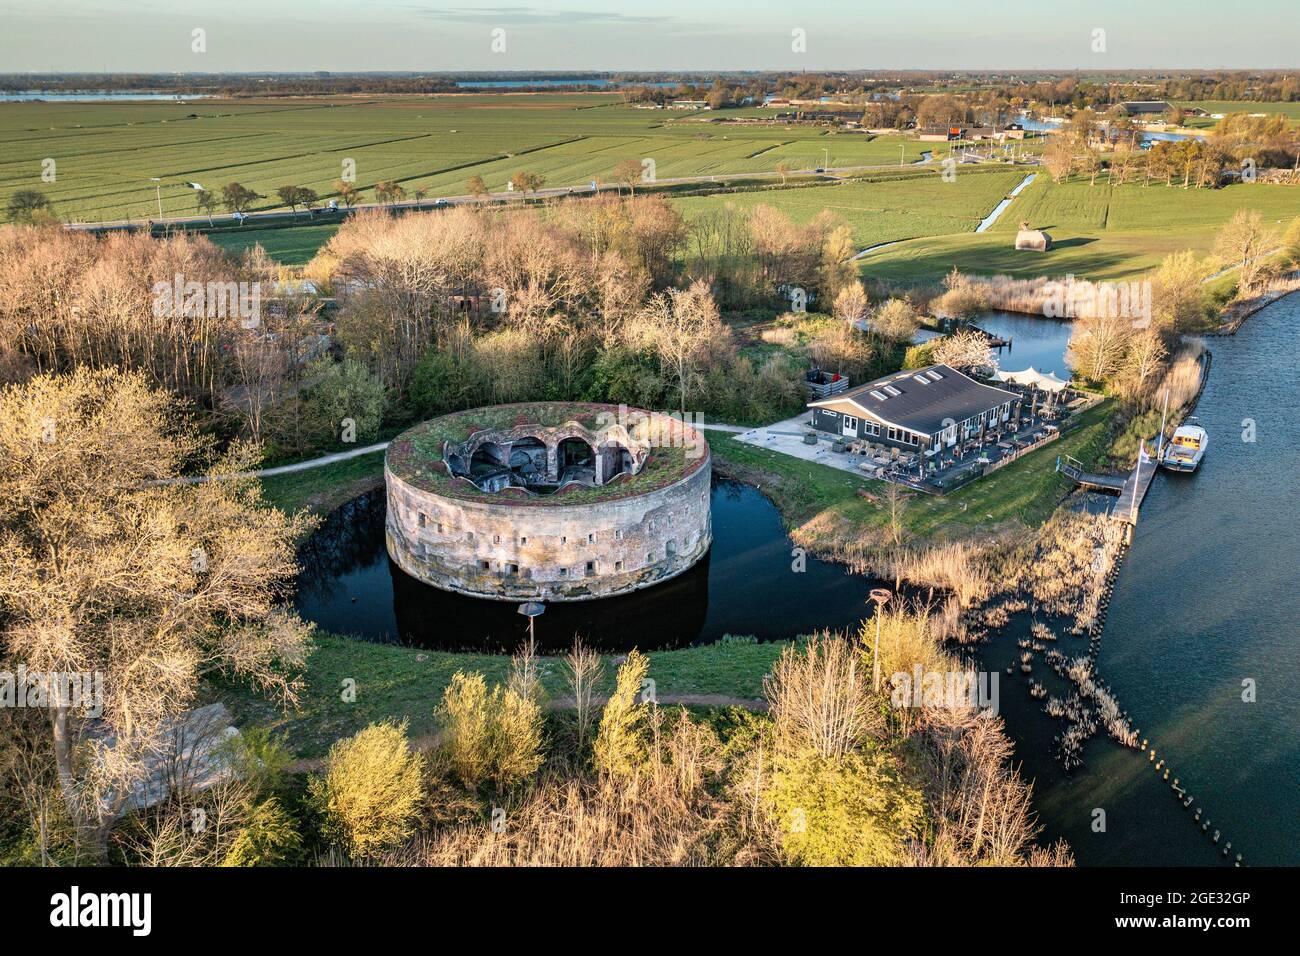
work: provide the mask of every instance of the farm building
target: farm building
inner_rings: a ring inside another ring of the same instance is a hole
[[[813,426],[816,430],[853,439],[866,439],[892,447],[919,450],[953,446],[959,441],[1009,421],[1018,411],[1021,395],[984,384],[946,365],[939,365],[896,373],[811,403]]]
[[[1031,229],[1028,222],[1022,222],[1016,236],[1015,245],[1015,250],[1027,250],[1045,252],[1051,249],[1052,243],[1051,236],[1043,230]]]
[[[1165,114],[1172,108],[1168,102],[1162,101],[1126,101],[1119,105],[1129,116],[1157,116]]]

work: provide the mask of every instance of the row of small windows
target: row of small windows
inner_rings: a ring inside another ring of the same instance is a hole
[[[588,560],[581,568],[581,574],[577,568],[563,567],[558,568],[558,576],[563,578],[594,575],[600,571],[599,560]],[[508,575],[517,575],[521,573],[520,565],[513,562],[503,562],[496,565],[500,573]],[[477,562],[478,570],[490,573],[493,569],[493,561],[482,559]],[[625,564],[624,560],[614,560],[612,569],[616,573],[620,573],[624,570]],[[652,564],[656,558],[653,553],[646,553],[646,564]],[[525,570],[525,576],[531,576],[531,571]],[[669,550],[668,555],[672,555],[675,551]]]
[[[428,528],[429,524],[426,514],[418,512],[417,519],[418,527],[422,529]],[[443,523],[436,523],[432,526],[437,534],[446,534]],[[587,533],[586,538],[586,544],[596,544],[596,533]],[[624,532],[620,529],[614,531],[614,540],[623,540]],[[525,536],[521,536],[517,538],[518,545],[527,545],[529,538]],[[465,540],[470,541],[476,540],[474,531],[467,531]],[[502,539],[500,534],[495,534],[493,538],[493,544],[500,544]],[[568,536],[560,536],[560,545],[567,545],[569,541]],[[652,521],[648,523],[648,530],[653,532],[656,524]]]

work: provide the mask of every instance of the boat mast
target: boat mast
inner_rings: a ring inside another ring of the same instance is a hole
[[[1162,418],[1155,458],[1158,461],[1162,458],[1162,453],[1169,395],[1169,388],[1165,388],[1164,405],[1162,412]]]

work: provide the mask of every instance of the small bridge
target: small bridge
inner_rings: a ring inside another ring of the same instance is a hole
[[[1137,522],[1140,506],[1152,482],[1158,466],[1157,458],[1147,453],[1144,441],[1140,446],[1138,462],[1128,475],[1109,475],[1087,472],[1079,460],[1067,455],[1058,456],[1056,470],[1082,487],[1118,495],[1109,513],[1112,518],[1134,526]]]

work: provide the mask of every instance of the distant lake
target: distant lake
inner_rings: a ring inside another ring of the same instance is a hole
[[[126,91],[28,91],[15,93],[0,93],[0,102],[22,102],[35,101],[58,102],[92,102],[121,100],[126,101],[168,101],[183,102],[193,99],[205,98],[211,94],[184,94]]]
[[[569,86],[614,87],[637,87],[641,86],[671,88],[681,84],[674,82],[658,81],[646,82],[616,81],[603,78],[578,77],[564,78],[524,78],[508,80],[457,80],[456,86],[463,88],[502,89],[516,89],[521,88],[540,89]]]
[[[1039,132],[1062,129],[1068,124],[1062,123],[1051,123],[1032,117],[1027,114],[1021,114],[1017,121],[1027,130]],[[1189,134],[1169,132],[1145,132],[1142,137],[1143,142],[1169,141],[1174,142],[1189,138],[1206,139],[1206,134],[1200,133]]]

